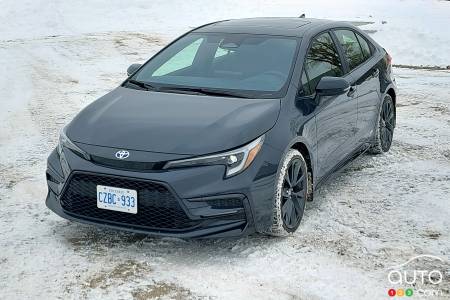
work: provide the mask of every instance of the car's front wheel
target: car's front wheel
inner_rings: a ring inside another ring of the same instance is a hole
[[[373,154],[380,154],[389,151],[392,143],[395,124],[395,109],[393,101],[391,96],[386,95],[382,104],[375,130],[375,139],[369,152]]]
[[[281,163],[281,167],[278,173],[274,198],[273,207],[272,225],[267,233],[271,235],[281,236],[285,236],[296,231],[299,226],[302,219],[306,203],[309,193],[309,182],[310,178],[305,160],[300,152],[292,148],[285,156]]]

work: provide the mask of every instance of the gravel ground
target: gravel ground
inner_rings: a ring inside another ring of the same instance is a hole
[[[101,33],[0,41],[0,99],[1,103],[0,118],[0,293],[0,299],[155,299],[159,298],[230,299],[340,299],[385,298],[390,287],[387,277],[388,267],[401,263],[418,254],[432,254],[443,258],[445,262],[436,267],[449,269],[450,251],[450,206],[448,201],[450,190],[450,72],[401,69],[395,69],[400,94],[398,98],[398,123],[391,151],[385,155],[361,157],[323,187],[307,208],[301,228],[290,238],[269,238],[257,235],[235,240],[196,240],[158,239],[72,223],[58,217],[45,208],[46,185],[44,175],[47,155],[56,144],[59,130],[83,107],[120,83],[129,64],[143,61],[168,41],[158,35],[123,32],[105,32]],[[450,287],[448,272],[440,286],[447,298]]]

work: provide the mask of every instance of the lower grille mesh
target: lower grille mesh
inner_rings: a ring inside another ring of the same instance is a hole
[[[116,223],[133,227],[142,227],[156,229],[186,229],[195,226],[198,222],[189,219],[171,192],[163,185],[157,183],[138,180],[87,174],[74,174],[61,198],[61,205],[66,212],[90,219],[112,223]],[[97,208],[96,191],[96,185],[102,185],[137,190],[138,206],[138,210],[137,214],[133,214],[115,211],[106,210]]]

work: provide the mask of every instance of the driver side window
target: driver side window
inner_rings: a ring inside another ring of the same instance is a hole
[[[306,58],[301,79],[303,88],[303,94],[306,96],[313,94],[320,79],[325,76],[337,77],[341,77],[344,73],[341,61],[335,45],[329,33],[324,33],[313,39]]]

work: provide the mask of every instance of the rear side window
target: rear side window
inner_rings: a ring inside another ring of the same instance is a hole
[[[325,76],[338,77],[343,76],[343,68],[337,50],[329,33],[324,33],[313,39],[311,46],[306,57],[305,68],[309,82],[310,91],[314,91],[321,78]],[[301,78],[303,82],[305,77]]]
[[[352,70],[359,66],[363,62],[367,59],[363,53],[363,52],[356,36],[354,32],[350,30],[336,30],[335,33],[339,42],[344,50],[344,54],[346,58],[349,65],[350,70]]]
[[[362,36],[357,33],[356,34],[356,35],[362,49],[363,54],[366,60],[371,56],[371,52],[370,47],[367,41]]]

